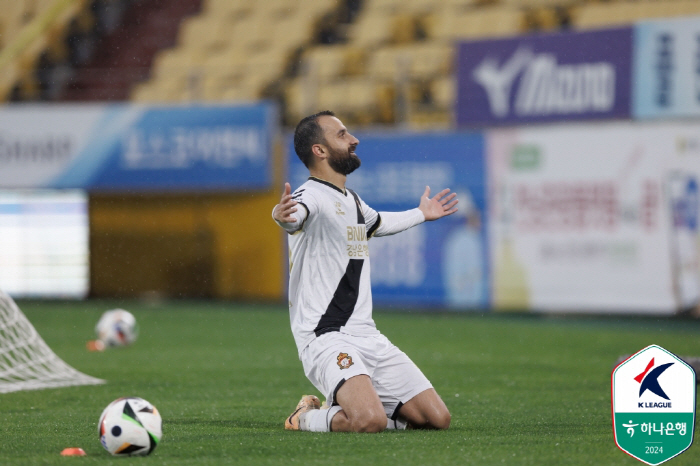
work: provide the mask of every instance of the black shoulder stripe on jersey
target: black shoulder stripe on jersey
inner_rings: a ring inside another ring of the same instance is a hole
[[[358,195],[353,191],[349,189],[346,190],[351,193],[355,200],[357,209],[357,223],[360,224],[365,224],[365,219],[362,210],[360,201]]]
[[[367,231],[367,237],[368,239],[372,237],[375,232],[378,228],[381,222],[381,217],[378,212],[377,217],[377,218],[375,222],[371,228]]]
[[[360,279],[364,261],[363,259],[349,259],[345,274],[340,280],[333,297],[325,312],[322,316],[317,326],[314,330],[315,335],[319,336],[330,331],[337,331],[346,324],[353,312],[358,299],[359,293]]]

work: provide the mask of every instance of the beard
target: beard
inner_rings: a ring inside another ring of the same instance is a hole
[[[351,173],[361,166],[361,161],[359,157],[352,152],[354,148],[349,149],[346,151],[339,151],[329,147],[330,156],[328,162],[331,168],[336,172],[343,175],[347,175]]]

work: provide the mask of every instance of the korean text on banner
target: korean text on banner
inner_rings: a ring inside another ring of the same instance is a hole
[[[273,137],[277,130],[274,105],[264,103],[234,106],[182,106],[152,107],[132,105],[62,105],[56,106],[32,105],[0,109],[0,188],[74,188],[92,190],[166,191],[236,189],[262,189],[270,187],[272,180],[271,155]]]
[[[634,31],[634,72],[633,117],[638,118],[683,117],[700,115],[700,39],[700,17],[647,21],[636,24]]]
[[[671,313],[677,309],[698,303],[700,284],[700,236],[698,232],[698,178],[700,174],[700,148],[694,148],[700,127],[691,125],[640,125],[618,123],[491,131],[487,137],[490,193],[490,234],[493,292],[493,303],[496,308],[565,311]]]

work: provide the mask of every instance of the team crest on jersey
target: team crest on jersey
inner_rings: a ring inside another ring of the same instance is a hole
[[[341,352],[337,357],[337,363],[340,369],[346,369],[353,365],[352,357],[347,354],[348,353],[343,353]]]
[[[335,202],[336,214],[341,215],[345,215],[345,212],[342,211],[342,204],[339,202]]]

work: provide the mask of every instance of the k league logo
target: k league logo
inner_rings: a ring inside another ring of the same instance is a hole
[[[694,370],[680,358],[657,345],[651,345],[633,355],[615,368],[612,375],[612,402],[614,438],[617,446],[627,454],[649,465],[658,465],[680,454],[691,446],[694,433],[696,397],[696,382]]]
[[[654,365],[654,358],[652,358],[643,372],[634,378],[638,382],[641,384],[639,392],[640,399],[646,390],[648,390],[660,397],[670,401],[670,399],[661,387],[658,380],[659,376],[665,372],[668,368],[674,364],[673,362],[664,364],[656,367],[650,372],[649,372]],[[671,403],[665,404],[662,406],[657,406],[656,405],[647,407],[671,407]],[[638,403],[638,407],[643,407],[644,403]]]

